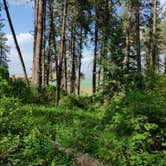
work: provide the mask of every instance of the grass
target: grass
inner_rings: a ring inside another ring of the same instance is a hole
[[[74,166],[76,165],[72,158],[68,158],[61,150],[54,149],[50,142],[55,141],[61,144],[65,148],[72,148],[77,152],[86,153],[92,156],[97,157],[96,153],[94,153],[97,148],[97,140],[100,132],[96,132],[97,128],[101,121],[101,113],[97,112],[89,112],[81,109],[73,110],[58,108],[49,105],[45,106],[37,105],[25,105],[21,106],[18,106],[16,113],[13,109],[13,113],[9,116],[13,116],[9,123],[2,123],[5,125],[5,129],[10,129],[1,133],[0,146],[0,158],[4,159],[0,161],[0,165],[7,165],[12,162],[12,165],[34,165],[43,165]],[[5,120],[5,118],[1,120]]]

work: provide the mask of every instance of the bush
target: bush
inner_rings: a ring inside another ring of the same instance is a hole
[[[7,68],[0,68],[0,98],[4,96],[7,96],[9,93],[11,88],[9,84],[9,74]]]
[[[56,87],[52,85],[46,85],[42,87],[40,94],[40,102],[43,103],[47,104],[50,103],[54,103],[55,102],[56,92]]]
[[[165,126],[166,120],[166,92],[162,92],[158,91],[157,93],[153,91],[133,91],[125,94],[123,93],[113,98],[111,102],[106,107],[106,112],[105,117],[103,120],[104,135],[101,138],[101,142],[105,142],[103,147],[99,148],[99,155],[106,161],[112,160],[113,165],[147,165],[156,165],[163,166],[166,159],[165,153],[166,151],[166,144],[165,140],[166,136],[166,130]]]
[[[20,78],[16,79],[17,78],[10,78],[9,75],[7,68],[0,68],[0,98],[5,97],[12,97],[17,98],[21,101],[25,103],[28,103],[33,102],[34,98],[35,98],[35,94],[34,89],[30,86],[28,86],[24,80]]]
[[[13,78],[12,80],[11,78],[10,84],[9,82],[11,88],[10,91],[11,92],[7,95],[10,97],[15,97],[17,98],[24,103],[32,103],[36,101],[35,96],[36,91],[35,88],[34,88],[31,86],[27,85],[27,84],[22,78],[18,78],[18,79]]]
[[[5,80],[9,80],[9,75],[8,68],[6,67],[0,67],[0,78]]]
[[[91,97],[78,96],[71,94],[73,95],[70,95],[62,97],[62,98],[59,103],[59,105],[61,108],[70,109],[78,109],[76,108],[88,109],[90,106],[92,102],[92,101]]]

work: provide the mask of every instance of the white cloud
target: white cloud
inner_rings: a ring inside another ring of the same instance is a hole
[[[160,0],[160,2],[162,5],[166,4],[166,0]]]
[[[27,45],[32,44],[33,39],[33,35],[29,33],[21,33],[17,35],[17,39],[20,45]],[[14,45],[13,36],[10,34],[6,34],[7,40],[8,38],[7,44],[11,47],[12,46],[16,46]]]
[[[32,35],[29,33],[21,33],[17,35],[18,42],[21,50],[22,52],[23,57],[27,70],[27,71],[30,75],[31,72],[32,60],[33,41],[33,35]],[[7,42],[7,46],[8,44],[10,48],[10,52],[8,56],[10,61],[9,64],[9,70],[11,74],[22,74],[22,70],[19,59],[17,51],[15,47],[15,42],[14,44],[13,38],[11,34],[7,34],[6,36],[8,40]]]

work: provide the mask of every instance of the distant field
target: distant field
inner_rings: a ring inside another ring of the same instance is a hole
[[[82,79],[81,82],[81,94],[84,95],[91,95],[92,93],[92,77],[90,76],[85,76],[85,79]],[[23,77],[25,76],[21,75],[17,74],[19,75],[12,75],[13,77],[18,78],[25,78]],[[54,85],[55,85],[55,82],[52,82],[49,84]],[[29,78],[31,77],[30,75]]]
[[[86,76],[85,79],[81,80],[81,94],[83,95],[88,94],[86,95],[91,95],[92,93],[92,81],[90,80],[92,80],[91,76]]]

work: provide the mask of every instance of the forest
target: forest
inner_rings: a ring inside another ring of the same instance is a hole
[[[0,5],[0,166],[166,166],[166,6],[166,0],[32,0],[25,2],[33,4],[33,49],[31,72],[26,71],[27,62],[18,41],[15,24],[10,8],[10,0],[1,0]],[[11,74],[9,68],[9,55],[11,47],[8,43],[7,35],[4,29],[5,25],[9,27],[17,52],[17,58],[22,69],[19,76]],[[85,73],[84,59],[86,55],[91,61],[91,70]],[[4,24],[4,20],[1,16],[1,12],[5,12],[5,19],[8,24]],[[91,55],[87,53],[89,49],[93,50]]]

